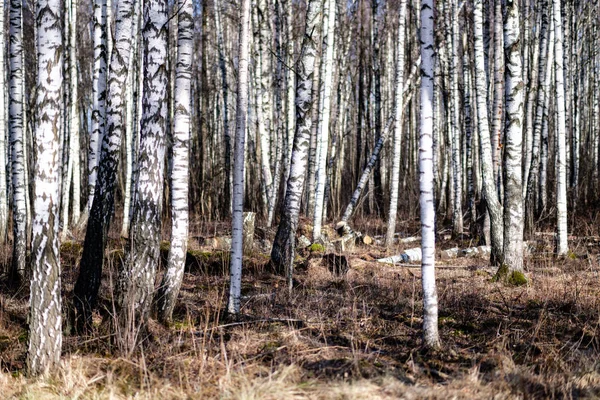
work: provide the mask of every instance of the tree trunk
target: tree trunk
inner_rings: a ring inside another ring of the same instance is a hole
[[[421,27],[420,31],[421,45],[421,98],[419,152],[420,212],[422,240],[422,275],[423,297],[423,332],[424,344],[431,348],[440,348],[440,342],[438,330],[438,306],[435,276],[435,217],[433,189],[433,165],[432,161],[433,151],[433,108],[432,103],[433,95],[434,33],[434,21],[433,12],[434,4],[432,0],[421,0]]]
[[[92,121],[90,133],[88,155],[88,197],[86,207],[87,214],[91,209],[96,187],[100,149],[105,129],[106,109],[105,110],[106,100],[107,54],[106,34],[107,28],[106,23],[107,19],[106,0],[95,0],[93,4],[93,34],[94,56],[92,76],[93,85],[92,90]]]
[[[486,99],[486,95],[487,91],[485,85],[486,80],[485,65],[483,47],[483,37],[482,0],[475,0],[474,5],[474,36],[476,105],[477,109],[478,127],[481,156],[483,191],[490,219],[491,242],[492,250],[490,258],[492,265],[500,263],[503,250],[503,211],[501,207],[496,189],[496,185],[494,175],[488,118],[488,109]]]
[[[22,28],[22,0],[10,0],[10,53],[9,57],[10,65],[9,116],[9,124],[12,162],[13,206],[13,251],[11,273],[11,281],[24,281],[27,275],[26,268],[27,234],[27,218],[25,172],[25,132],[23,122],[23,107],[24,103],[23,88],[24,73],[23,66]]]
[[[61,291],[59,243],[58,231],[59,223],[58,208],[60,203],[58,158],[59,148],[63,71],[63,48],[60,15],[62,11],[60,0],[39,0],[36,9],[37,39],[37,95],[36,106],[38,118],[35,133],[36,142],[35,187],[33,212],[32,265],[32,276],[30,288],[30,303],[27,369],[30,375],[45,374],[59,364],[62,344]]]
[[[87,226],[82,257],[80,263],[80,269],[74,290],[74,328],[79,331],[91,328],[92,310],[96,303],[101,278],[104,252],[111,219],[114,209],[114,192],[122,134],[125,127],[124,123],[125,105],[125,92],[131,46],[132,32],[132,19],[134,15],[134,0],[121,0],[117,10],[116,33],[116,43],[113,49],[107,84],[106,109],[106,129],[102,139],[101,157],[99,163],[97,180],[94,198]]]
[[[8,205],[7,172],[5,168],[0,168],[0,244],[5,244],[7,239]],[[6,112],[4,92],[0,96],[0,165],[5,166],[8,162],[7,158],[6,127]],[[5,41],[4,22],[4,0],[0,4],[0,30],[0,43],[4,44],[0,48],[0,87],[6,87],[5,76],[6,78],[5,64],[5,52],[6,46],[4,46]],[[11,27],[12,29],[12,20]],[[12,6],[11,11],[12,14]]]
[[[298,61],[297,67],[296,108],[296,125],[289,177],[287,183],[287,187],[283,210],[271,254],[271,260],[278,273],[286,273],[291,284],[295,246],[295,235],[298,225],[301,198],[304,186],[312,121],[311,115],[313,75],[317,50],[316,46],[315,29],[318,22],[322,4],[322,0],[309,0],[306,16],[304,39],[302,45],[301,57]]]
[[[171,322],[174,308],[182,281],[186,259],[188,231],[189,153],[191,102],[191,79],[193,52],[193,6],[190,0],[178,0],[178,34],[175,91],[175,110],[172,143],[173,162],[171,174],[171,192],[172,228],[167,268],[157,294],[157,309],[159,321],[166,324]]]
[[[154,291],[154,281],[160,258],[161,218],[163,195],[163,181],[167,122],[167,73],[166,69],[167,51],[167,0],[145,0],[144,5],[143,43],[144,55],[144,75],[143,112],[141,124],[139,157],[137,167],[135,194],[127,253],[119,274],[117,299],[118,333],[117,341],[121,351],[127,355],[131,354],[143,337],[147,322]]]
[[[504,192],[504,242],[503,263],[499,270],[499,275],[506,273],[509,280],[515,280],[514,272],[523,273],[523,213],[522,190],[522,145],[523,91],[522,64],[520,50],[519,6],[517,1],[508,0],[506,4],[506,16],[504,30],[504,38],[506,59],[505,82],[506,123],[505,138],[505,150],[504,171],[505,175]]]
[[[243,0],[241,6],[241,14],[239,30],[238,65],[238,75],[236,121],[233,179],[233,194],[232,199],[233,203],[232,216],[232,245],[230,267],[230,289],[227,309],[230,314],[238,314],[240,310],[241,284],[243,249],[243,223],[245,150],[245,139],[248,115],[248,80],[249,46],[250,4],[250,0]]]
[[[329,130],[331,106],[331,93],[333,84],[332,80],[333,72],[333,57],[335,42],[335,24],[336,12],[335,1],[331,0],[325,0],[324,34],[327,34],[323,41],[323,52],[324,59],[321,66],[322,70],[321,76],[322,80],[321,94],[320,99],[321,104],[319,116],[319,122],[317,134],[318,146],[317,174],[316,178],[315,201],[315,206],[313,218],[313,241],[320,239],[323,216],[325,186],[327,177],[327,160],[329,141]]]
[[[561,4],[561,0],[553,0],[553,11],[555,38],[555,57],[554,61],[556,90],[556,99],[557,127],[558,131],[557,142],[557,188],[557,255],[566,255],[568,251],[567,230],[567,180],[566,139],[564,70],[563,65],[564,61],[563,54],[563,32],[562,25]]]
[[[392,153],[392,169],[390,179],[390,206],[388,216],[386,239],[386,246],[392,246],[395,232],[398,202],[401,148],[403,123],[404,123],[402,116],[403,108],[404,84],[405,48],[406,12],[406,0],[401,0],[399,11],[399,20],[397,46],[395,76],[396,80],[395,85],[394,124],[394,131]]]

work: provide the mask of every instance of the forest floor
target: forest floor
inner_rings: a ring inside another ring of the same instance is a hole
[[[27,287],[17,290],[0,287],[0,397],[31,399],[73,398],[96,399],[211,398],[256,399],[413,399],[596,398],[600,396],[600,267],[598,261],[600,242],[589,224],[578,230],[582,236],[570,240],[572,253],[564,259],[552,258],[552,235],[539,235],[525,265],[529,285],[514,287],[491,281],[495,271],[482,258],[460,258],[437,261],[437,274],[442,350],[429,352],[421,347],[422,301],[419,265],[392,265],[377,263],[376,258],[401,253],[404,248],[420,246],[418,242],[387,249],[381,245],[360,246],[347,254],[348,272],[334,275],[326,254],[304,250],[299,253],[293,292],[290,296],[285,280],[269,271],[265,247],[244,259],[242,317],[234,322],[223,317],[228,291],[228,253],[203,249],[197,238],[216,233],[227,234],[226,224],[197,224],[192,227],[188,264],[173,324],[169,329],[151,321],[149,335],[141,352],[130,357],[118,357],[108,334],[102,330],[102,318],[111,318],[111,294],[109,287],[125,242],[112,238],[101,291],[102,309],[95,318],[98,331],[88,337],[64,336],[62,365],[45,378],[33,380],[24,376],[27,330]],[[64,309],[69,303],[82,242],[68,241],[62,247]],[[383,226],[375,222],[362,222],[355,225],[372,236],[383,234]],[[437,251],[455,246],[468,247],[473,243],[444,240],[442,234]],[[404,221],[405,236],[418,235],[418,220]],[[258,247],[272,238],[274,231],[257,230]],[[0,254],[0,263],[9,263],[10,247]]]

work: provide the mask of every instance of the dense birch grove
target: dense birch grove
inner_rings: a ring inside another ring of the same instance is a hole
[[[227,313],[238,316],[243,277],[243,212],[256,212],[258,226],[272,235],[267,244],[272,270],[286,279],[286,289],[293,293],[298,237],[326,247],[340,237],[359,236],[355,229],[367,220],[376,222],[375,233],[393,254],[404,231],[403,220],[420,220],[424,345],[438,348],[443,341],[437,331],[436,248],[443,232],[450,231],[453,239],[491,246],[490,264],[498,271],[495,279],[508,283],[528,279],[523,263],[525,244],[541,227],[555,231],[555,256],[568,256],[572,220],[597,205],[600,198],[600,69],[598,4],[590,1],[558,0],[421,0],[243,0],[120,0],[53,0],[29,2],[1,0],[0,9],[0,87],[7,88],[0,97],[0,183],[0,242],[12,245],[12,260],[2,276],[13,285],[30,285],[29,350],[26,364],[33,375],[47,372],[59,359],[64,322],[75,335],[91,333],[110,241],[121,235],[125,246],[114,281],[113,330],[122,353],[131,354],[143,340],[149,318],[169,326],[184,276],[188,237],[195,221],[223,221],[231,235],[231,280]],[[61,300],[60,242],[83,240],[73,291]],[[166,268],[160,266],[161,240],[170,242]]]

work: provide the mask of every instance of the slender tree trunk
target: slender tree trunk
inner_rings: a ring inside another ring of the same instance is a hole
[[[567,170],[566,144],[565,103],[564,71],[563,37],[561,6],[561,0],[553,0],[553,11],[555,38],[555,57],[554,61],[556,90],[556,102],[557,124],[558,133],[557,140],[557,195],[557,255],[566,255],[568,251],[567,232]]]
[[[322,0],[309,0],[306,15],[305,31],[302,46],[301,57],[298,61],[297,68],[296,107],[296,125],[289,177],[287,183],[287,187],[283,210],[271,254],[271,260],[278,272],[287,274],[290,285],[293,272],[293,264],[295,248],[295,235],[298,224],[300,209],[300,204],[304,185],[312,121],[311,115],[313,75],[317,50],[316,51],[315,29],[318,22],[322,4]]]
[[[23,94],[24,84],[22,33],[22,0],[10,0],[10,57],[9,121],[11,153],[12,158],[11,162],[13,193],[13,250],[11,274],[11,281],[24,281],[27,275],[26,268],[27,233],[27,216],[25,174],[25,150],[26,146],[23,113],[24,98]]]
[[[368,182],[374,167],[379,158],[380,153],[387,138],[389,131],[391,119],[386,125],[375,146],[367,164],[364,169],[359,180],[356,188],[349,203],[348,204],[341,219],[341,222],[347,223],[353,213],[362,193]]]
[[[494,175],[488,118],[488,110],[486,98],[487,91],[486,87],[486,79],[485,64],[483,46],[483,35],[482,0],[475,0],[474,5],[474,42],[475,64],[475,80],[476,102],[481,159],[482,170],[483,192],[487,208],[490,218],[490,226],[492,253],[491,260],[492,264],[496,264],[500,263],[503,250],[503,212],[498,197]]]
[[[193,52],[193,6],[190,0],[178,0],[178,35],[175,92],[175,108],[174,125],[172,141],[173,163],[171,174],[171,194],[172,228],[167,268],[158,291],[157,300],[158,320],[168,325],[171,321],[174,308],[183,278],[187,249],[188,223],[189,157],[191,99],[191,79]]]
[[[319,122],[317,134],[318,144],[318,152],[316,185],[315,196],[315,204],[313,224],[313,241],[320,239],[323,216],[325,186],[327,177],[327,160],[329,141],[329,131],[331,107],[331,93],[333,84],[332,80],[333,72],[333,58],[335,42],[335,27],[336,9],[334,0],[325,0],[324,36],[323,45],[323,51],[324,59],[322,63],[322,82],[320,102],[321,102],[321,111],[319,114]]]
[[[74,327],[80,331],[91,327],[92,310],[95,306],[100,285],[104,254],[109,226],[114,209],[114,191],[120,151],[122,133],[125,128],[124,122],[125,104],[125,91],[131,46],[134,4],[134,0],[121,0],[118,5],[116,27],[116,43],[113,49],[107,84],[106,109],[106,129],[102,139],[102,146],[96,188],[88,223],[79,273],[74,290]]]
[[[494,64],[493,85],[494,91],[491,128],[492,162],[493,160],[494,175],[498,188],[500,188],[502,181],[500,166],[502,156],[501,151],[502,122],[504,109],[503,92],[505,67],[504,63],[503,38],[503,27],[502,0],[494,0]],[[501,192],[499,189],[499,194],[501,198]]]
[[[423,297],[423,333],[424,343],[427,347],[436,348],[440,347],[440,342],[438,330],[438,306],[435,276],[435,217],[433,188],[433,145],[432,141],[433,133],[433,109],[432,105],[433,95],[434,41],[434,4],[432,0],[421,0],[421,27],[420,31],[421,47],[421,98],[419,152],[420,209],[422,244],[422,275]]]
[[[395,73],[396,80],[395,84],[394,125],[394,132],[392,152],[392,169],[390,179],[390,207],[388,217],[386,239],[386,246],[392,246],[395,232],[398,203],[399,184],[400,168],[401,146],[403,131],[402,132],[404,122],[402,117],[404,88],[405,44],[406,16],[406,0],[401,0],[399,7],[399,20],[396,59],[396,68]]]
[[[222,211],[224,216],[229,216],[231,212],[231,134],[229,124],[229,102],[228,98],[229,92],[229,86],[227,76],[227,70],[223,37],[223,31],[221,19],[221,8],[220,1],[216,0],[215,5],[217,40],[219,63],[219,67],[221,75],[221,82],[223,101],[223,118],[224,140],[224,161],[225,183],[223,203],[223,207]]]
[[[88,155],[88,197],[86,207],[86,213],[90,212],[94,197],[98,171],[98,164],[100,153],[100,148],[105,128],[106,108],[105,110],[106,100],[107,56],[107,46],[106,42],[107,32],[107,28],[106,24],[107,18],[106,0],[95,0],[93,4],[93,32],[94,54],[92,77],[93,84],[92,91],[92,121],[90,133]]]
[[[127,253],[119,274],[117,302],[118,311],[118,341],[120,349],[124,354],[131,354],[143,337],[153,296],[156,271],[160,260],[161,218],[163,195],[163,181],[167,123],[167,73],[166,69],[167,51],[167,0],[145,0],[144,5],[144,26],[143,30],[144,70],[143,112],[141,124],[140,144],[134,203]]]
[[[247,126],[248,112],[248,80],[249,46],[250,4],[250,0],[242,0],[239,33],[238,60],[239,58],[238,71],[235,147],[233,178],[232,243],[230,273],[230,289],[227,309],[230,314],[239,314],[240,308],[242,264],[243,248],[243,217],[244,195],[245,139]]]
[[[68,129],[69,144],[68,155],[68,164],[66,176],[66,182],[63,183],[62,216],[62,238],[65,239],[68,233],[71,220],[78,222],[80,217],[80,198],[81,194],[80,183],[80,155],[79,124],[80,116],[78,110],[78,82],[77,59],[77,0],[68,0],[67,18],[68,26],[64,30],[68,32],[69,72],[69,91],[70,101],[68,105],[69,109],[65,122]],[[72,204],[70,207],[71,189],[73,194],[72,199]],[[70,214],[72,219],[68,218]]]
[[[52,368],[59,364],[62,344],[61,288],[58,226],[58,209],[60,200],[59,185],[60,176],[58,167],[60,114],[62,97],[63,65],[63,48],[61,26],[61,5],[59,0],[38,0],[36,10],[37,38],[37,121],[35,133],[36,142],[35,189],[33,212],[32,264],[31,269],[29,328],[27,360],[27,370],[32,375],[46,374]]]
[[[8,213],[8,206],[7,173],[6,168],[0,168],[0,244],[5,244],[7,239]],[[6,165],[8,161],[7,159],[6,128],[6,110],[4,92],[0,96],[0,166]],[[5,52],[6,46],[4,46],[5,41],[4,20],[4,11],[5,13],[4,1],[0,1],[0,6],[0,32],[0,42],[2,45],[0,48],[0,87],[6,87],[5,76],[6,78],[5,64]],[[12,20],[11,27],[12,29]]]
[[[141,24],[142,20],[141,0],[136,3],[134,8],[133,27],[134,37],[132,37],[131,52],[132,56],[129,59],[128,71],[130,71],[127,76],[125,96],[126,100],[125,112],[127,124],[124,131],[125,137],[124,141],[125,153],[125,171],[123,183],[124,190],[123,197],[123,217],[121,229],[121,237],[128,239],[129,235],[130,223],[133,212],[132,206],[136,181],[135,173],[137,152],[139,147],[139,140],[140,120],[142,113],[142,104],[143,70],[144,67],[141,50],[141,36],[139,28]]]
[[[506,59],[505,82],[506,116],[504,174],[505,172],[504,223],[504,241],[503,264],[498,274],[508,273],[509,279],[514,279],[514,272],[523,272],[523,212],[522,189],[522,168],[523,98],[524,87],[522,75],[522,66],[520,50],[519,2],[511,0],[507,0],[506,5],[506,16],[504,30],[504,38]]]
[[[458,29],[457,0],[453,0],[450,10],[451,30],[451,48],[449,75],[451,98],[449,98],[451,118],[451,134],[453,193],[454,197],[453,202],[452,216],[453,226],[453,232],[456,237],[462,237],[463,232],[462,191],[462,167],[460,158],[461,154],[461,141],[459,115],[459,108],[460,104],[458,84],[458,70],[459,66],[458,53],[459,40]]]
[[[535,217],[537,213],[538,183],[540,176],[540,157],[544,110],[547,106],[548,93],[551,85],[552,67],[554,56],[554,31],[548,29],[547,1],[541,4],[541,19],[540,34],[541,38],[538,71],[539,86],[536,107],[536,114],[533,123],[533,128],[531,165],[529,171],[525,201],[525,230],[529,235],[533,234]]]

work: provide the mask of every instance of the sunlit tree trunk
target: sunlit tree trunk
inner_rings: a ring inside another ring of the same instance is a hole
[[[322,74],[321,72],[322,83],[320,101],[321,102],[317,135],[318,145],[318,152],[316,184],[315,195],[315,204],[313,224],[313,241],[319,239],[321,235],[321,229],[323,217],[323,207],[325,187],[327,176],[327,160],[329,141],[329,130],[331,106],[331,100],[333,69],[333,58],[335,42],[335,20],[337,11],[334,0],[325,0],[324,36],[323,45],[323,49]]]
[[[502,184],[502,179],[500,170],[501,162],[501,148],[502,124],[504,109],[503,95],[505,66],[505,58],[503,42],[503,27],[502,0],[494,0],[494,49],[493,72],[493,99],[491,129],[491,135],[492,157],[494,172],[494,176],[499,189]]]
[[[423,297],[423,334],[424,342],[427,347],[438,348],[440,344],[438,329],[438,306],[435,276],[435,218],[433,184],[433,145],[432,141],[433,133],[433,78],[434,56],[434,0],[421,0],[421,27],[420,31],[421,47],[421,86],[419,155],[420,195],[420,208],[422,243],[422,275]]]
[[[117,310],[118,316],[118,343],[123,354],[131,354],[141,339],[147,322],[154,291],[154,281],[160,258],[161,216],[163,196],[163,180],[167,123],[167,73],[166,69],[167,53],[167,0],[145,0],[144,5],[143,43],[144,72],[143,113],[141,123],[139,156],[137,164],[135,193],[127,253],[118,278]]]
[[[63,182],[62,229],[63,239],[69,231],[69,227],[72,221],[79,221],[80,215],[80,198],[81,194],[80,163],[80,150],[79,127],[80,116],[78,110],[78,104],[79,100],[78,95],[77,44],[77,14],[78,0],[69,0],[67,13],[69,23],[68,30],[69,74],[69,87],[70,99],[67,126],[69,139],[68,171],[66,176],[67,182]],[[72,189],[72,203],[70,206],[71,195],[70,194]],[[71,214],[72,219],[68,218]]]
[[[133,26],[134,37],[132,37],[131,52],[132,56],[129,59],[128,71],[129,71],[126,82],[126,101],[125,112],[127,124],[124,131],[125,136],[124,141],[125,165],[123,203],[123,217],[121,229],[121,237],[128,238],[132,213],[132,202],[134,195],[135,184],[136,180],[135,173],[137,151],[139,147],[139,141],[140,121],[142,110],[143,65],[143,60],[141,56],[141,36],[139,28],[142,20],[142,15],[141,4],[143,0],[139,0],[134,7]]]
[[[474,5],[474,41],[476,106],[477,110],[478,128],[481,157],[483,192],[488,212],[490,216],[490,226],[492,253],[491,262],[494,264],[500,262],[503,250],[503,212],[501,207],[496,189],[496,183],[494,175],[488,118],[488,110],[486,96],[487,92],[486,85],[486,77],[483,44],[483,19],[482,4],[483,0],[475,0]]]
[[[23,94],[24,84],[22,33],[22,0],[10,0],[10,48],[9,59],[10,63],[9,118],[10,142],[12,159],[11,164],[13,195],[12,207],[13,213],[13,247],[11,277],[14,281],[26,279],[27,221],[25,167],[25,150],[26,146],[23,113],[24,98]]]
[[[8,205],[7,177],[5,168],[0,168],[0,244],[5,244],[7,237]],[[7,165],[6,120],[6,115],[5,98],[3,92],[0,95],[0,165]],[[4,46],[5,41],[4,20],[4,11],[5,13],[4,1],[0,1],[0,6],[0,31],[0,43],[4,44],[0,48],[0,87],[6,87],[5,52],[6,46]]]
[[[295,235],[298,225],[301,199],[304,185],[312,121],[311,114],[313,77],[316,54],[316,46],[315,29],[318,22],[322,4],[322,0],[309,0],[306,14],[305,31],[302,46],[301,56],[297,63],[296,110],[296,128],[294,138],[294,143],[291,158],[291,164],[283,210],[271,254],[271,261],[279,273],[286,273],[291,285],[295,247]]]
[[[564,255],[568,253],[567,230],[567,170],[566,147],[565,102],[563,43],[563,29],[560,0],[553,0],[553,11],[555,38],[555,57],[554,61],[556,92],[556,103],[557,125],[558,132],[557,141],[557,188],[557,255]]]
[[[505,81],[505,94],[506,116],[504,172],[505,176],[504,193],[504,242],[503,263],[500,271],[506,270],[510,273],[523,271],[523,213],[522,190],[522,145],[523,94],[524,90],[520,49],[519,2],[511,0],[507,0],[506,5],[506,16],[504,30],[504,39],[506,60]]]
[[[268,58],[266,52],[270,49],[268,45],[268,30],[263,27],[269,23],[266,19],[267,11],[266,1],[262,0],[255,0],[256,4],[252,12],[254,35],[255,40],[254,45],[254,57],[255,61],[253,70],[254,82],[255,107],[254,114],[257,120],[257,131],[260,147],[260,159],[262,176],[263,196],[266,208],[267,226],[270,226],[273,217],[274,203],[272,186],[273,184],[273,178],[271,168],[271,148],[270,144],[272,123],[271,123],[269,91],[270,87]]]
[[[451,52],[449,59],[450,100],[451,129],[452,171],[453,197],[454,195],[452,212],[453,234],[457,237],[461,237],[463,233],[462,195],[463,191],[462,186],[461,143],[459,110],[460,104],[458,84],[458,71],[459,67],[458,52],[459,41],[458,30],[457,0],[453,0],[450,8],[451,32],[450,48]]]
[[[537,199],[539,195],[538,186],[540,175],[541,155],[540,157],[544,111],[547,107],[548,93],[550,89],[552,73],[552,66],[554,58],[554,31],[548,28],[547,2],[543,2],[541,8],[540,37],[541,35],[538,69],[538,87],[539,85],[536,107],[536,113],[533,123],[531,167],[529,169],[525,202],[525,232],[532,234],[534,230],[534,223],[537,212]]]
[[[399,184],[400,168],[401,146],[403,131],[403,101],[404,89],[405,41],[406,11],[406,0],[401,0],[399,7],[399,21],[396,58],[395,83],[394,125],[394,131],[392,153],[392,169],[390,179],[390,207],[388,217],[386,239],[386,246],[392,246],[395,232],[398,203]]]
[[[125,112],[125,92],[131,46],[134,9],[134,0],[121,0],[118,5],[116,25],[115,45],[113,49],[107,83],[105,132],[102,138],[101,156],[99,161],[96,191],[89,216],[79,274],[74,289],[74,305],[75,329],[80,330],[91,328],[92,310],[96,303],[102,271],[104,251],[106,247],[107,235],[114,209],[114,192],[122,134],[125,128],[124,116]]]
[[[244,189],[245,142],[248,114],[248,80],[249,46],[250,0],[243,0],[241,6],[241,14],[239,30],[238,65],[238,75],[236,121],[233,179],[233,194],[232,199],[233,203],[232,216],[232,245],[230,267],[230,287],[227,311],[231,314],[238,314],[240,310],[241,282],[243,247],[243,223]]]
[[[172,140],[172,156],[173,162],[171,174],[171,201],[172,229],[167,267],[157,294],[157,308],[158,318],[163,324],[171,321],[175,304],[183,278],[187,248],[188,227],[189,155],[191,101],[191,79],[193,52],[193,6],[190,0],[178,0],[178,35],[175,92],[175,110]]]
[[[27,370],[32,375],[44,374],[59,364],[62,344],[62,309],[58,227],[60,192],[58,163],[63,74],[63,48],[61,26],[61,2],[57,0],[38,0],[36,10],[37,38],[37,98],[36,102],[37,118],[35,133],[36,142],[35,185],[33,213],[33,228],[31,266],[29,329],[27,359]]]
[[[98,163],[100,155],[100,146],[105,128],[106,108],[105,110],[106,100],[107,56],[107,46],[106,42],[107,32],[106,0],[95,0],[93,4],[93,32],[94,58],[92,70],[92,122],[90,132],[88,155],[88,197],[86,207],[86,213],[90,212],[94,197],[98,171]]]

